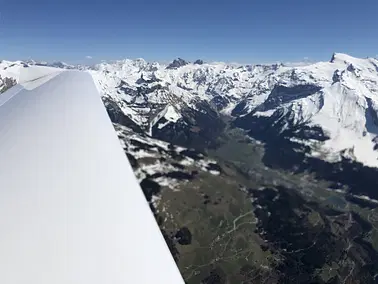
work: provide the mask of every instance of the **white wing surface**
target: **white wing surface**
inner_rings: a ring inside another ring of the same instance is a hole
[[[25,69],[25,75],[20,77],[21,83],[0,96],[0,284],[68,284],[183,283],[181,276],[157,225],[121,146],[90,74],[77,71],[60,71],[52,68],[30,67]]]

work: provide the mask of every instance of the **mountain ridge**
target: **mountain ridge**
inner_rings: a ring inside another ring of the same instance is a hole
[[[76,68],[90,72],[101,94],[117,103],[126,115],[148,133],[155,135],[176,124],[188,129],[202,128],[192,115],[184,115],[189,112],[231,116],[238,120],[248,117],[277,117],[272,126],[282,125],[275,131],[279,133],[288,128],[294,128],[303,125],[322,128],[329,138],[321,143],[315,142],[316,147],[311,145],[313,141],[306,139],[300,142],[312,148],[310,156],[321,156],[331,162],[339,161],[345,152],[351,153],[350,158],[372,167],[378,167],[378,155],[377,146],[378,128],[377,124],[378,100],[378,60],[373,58],[359,59],[343,53],[334,53],[329,62],[319,62],[304,66],[290,67],[283,64],[261,65],[236,65],[224,63],[207,63],[202,61],[191,63],[179,58],[168,65],[161,65],[156,62],[150,63],[140,58],[134,60],[126,59],[109,63],[105,62],[92,66],[74,66],[58,62],[50,64],[31,61],[26,62],[18,61],[14,62],[4,61],[0,62],[0,76],[18,80],[18,73],[29,64],[49,66],[70,69]],[[166,108],[176,111],[179,118],[172,120],[162,115]]]

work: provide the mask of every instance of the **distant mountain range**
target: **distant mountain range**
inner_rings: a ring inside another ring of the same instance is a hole
[[[309,155],[323,158],[331,162],[338,161],[343,157],[355,160],[372,167],[378,167],[378,59],[359,59],[343,54],[335,53],[329,62],[321,62],[301,67],[287,67],[282,64],[266,65],[246,65],[238,66],[221,63],[205,63],[201,60],[191,63],[179,58],[167,66],[147,62],[142,59],[132,60],[123,60],[112,63],[102,63],[92,67],[68,65],[62,62],[51,63],[30,61],[25,62],[19,61],[14,62],[2,61],[0,65],[1,86],[12,84],[10,79],[17,79],[21,69],[28,65],[39,65],[69,69],[86,69],[91,73],[104,97],[114,101],[129,118],[147,132],[157,136],[179,126],[182,131],[204,130],[205,126],[198,121],[203,114],[207,113],[213,116],[226,115],[236,118],[237,124],[248,129],[248,120],[269,120],[270,127],[278,134],[291,129],[296,133],[291,139],[310,147]],[[304,127],[316,128],[320,131],[314,136],[305,138],[299,134]]]

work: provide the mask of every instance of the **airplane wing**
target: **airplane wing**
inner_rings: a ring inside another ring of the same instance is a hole
[[[20,77],[21,83],[0,95],[0,283],[9,284],[67,284],[184,283],[125,155],[90,74],[78,71],[62,71],[54,68],[30,67],[25,69],[25,76]]]

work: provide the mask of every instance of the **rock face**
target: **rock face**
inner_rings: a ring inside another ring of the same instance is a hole
[[[188,64],[189,63],[184,60],[180,58],[179,58],[177,59],[176,59],[170,64],[165,68],[170,69],[175,69],[179,68]]]
[[[2,78],[0,75],[0,94],[4,92],[13,86],[16,85],[16,80],[12,78],[7,78],[9,77]]]

